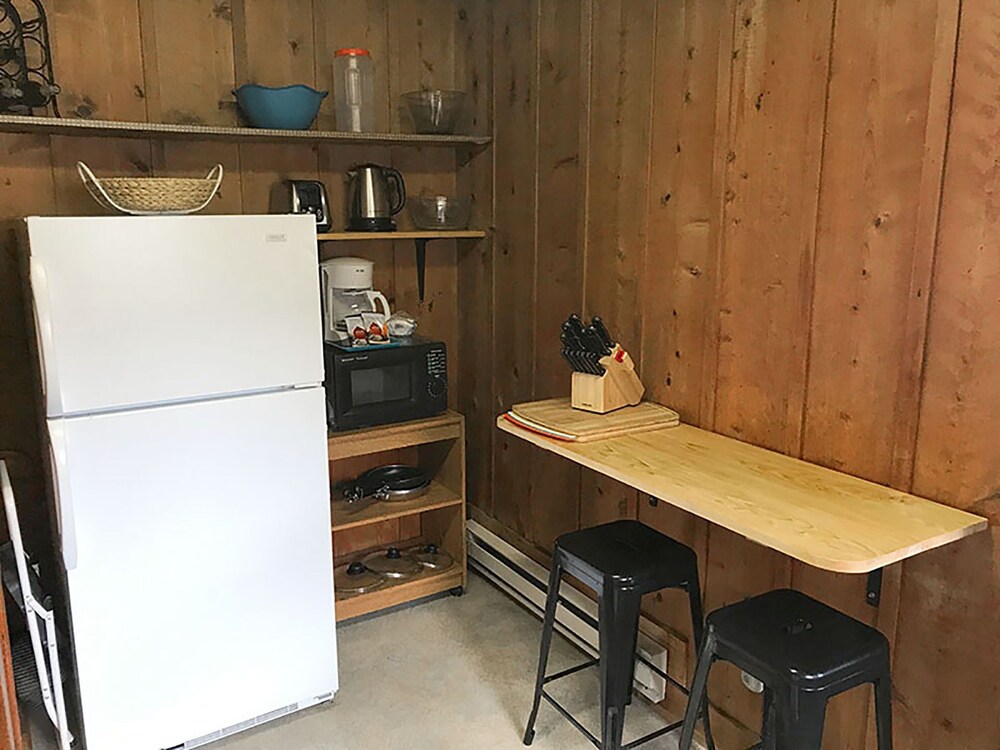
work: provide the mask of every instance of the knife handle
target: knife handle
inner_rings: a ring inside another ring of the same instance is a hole
[[[591,325],[595,330],[607,348],[610,350],[614,348],[615,343],[601,317],[595,315],[592,320]]]

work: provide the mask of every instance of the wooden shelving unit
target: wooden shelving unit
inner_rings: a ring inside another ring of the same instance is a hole
[[[427,135],[403,133],[359,133],[311,130],[278,130],[242,127],[209,126],[163,123],[135,122],[11,115],[0,115],[0,132],[29,133],[146,139],[150,138],[192,140],[229,140],[253,142],[319,142],[358,145],[368,144],[398,146],[482,147],[490,143],[490,137],[465,135]]]
[[[337,595],[336,618],[341,621],[442,592],[460,593],[466,585],[465,519],[466,515],[464,422],[462,416],[452,411],[434,418],[370,429],[331,434],[328,441],[331,483],[355,476],[368,469],[389,463],[406,463],[431,469],[436,476],[428,493],[409,502],[377,502],[360,511],[348,512],[342,501],[332,500],[332,524],[334,563],[340,565],[363,557],[370,552],[396,546],[402,549],[421,543],[434,543],[453,557],[455,563],[446,570],[425,573],[399,583],[391,583],[373,592],[351,596]]]
[[[413,500],[402,502],[378,502],[358,512],[351,512],[345,509],[345,503],[334,502],[332,513],[333,532],[342,531],[376,522],[400,518],[433,510],[462,504],[463,498],[448,488],[434,481],[426,495]]]
[[[440,231],[407,231],[385,232],[342,232],[322,233],[317,235],[317,241],[360,241],[383,240],[422,240],[445,239],[481,239],[486,237],[486,232],[482,230],[442,230]]]

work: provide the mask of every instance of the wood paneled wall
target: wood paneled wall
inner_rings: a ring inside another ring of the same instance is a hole
[[[463,361],[461,405],[470,420],[470,499],[493,525],[542,555],[565,530],[617,517],[637,517],[692,544],[700,555],[709,608],[778,586],[795,585],[884,630],[893,642],[897,748],[1000,749],[1000,722],[986,718],[1000,702],[1000,643],[994,621],[1000,600],[1000,455],[994,435],[1000,408],[1000,228],[998,156],[1000,152],[1000,10],[988,0],[841,1],[723,0],[510,0],[495,5],[492,20],[496,232],[493,256],[461,258],[459,278],[464,339],[492,343],[492,377],[482,372],[488,353]],[[574,310],[601,314],[636,357],[650,397],[677,408],[690,423],[990,516],[991,531],[888,570],[880,609],[864,604],[864,578],[829,574],[802,565],[493,431],[494,415],[517,401],[569,393],[569,374],[557,354],[559,324]],[[711,685],[722,748],[748,747],[759,722],[759,701],[740,686],[735,670],[720,668]],[[833,701],[824,746],[841,750],[872,748],[868,697],[858,692]],[[669,594],[649,600],[647,613],[684,636],[688,633],[682,601]]]
[[[303,83],[331,90],[333,52],[344,45],[369,48],[376,63],[376,126],[383,131],[406,131],[398,106],[398,94],[423,86],[471,90],[481,62],[472,34],[483,13],[473,11],[479,0],[288,0],[47,0],[56,74],[63,91],[60,102],[64,115],[103,119],[234,125],[239,121],[232,88],[249,81],[272,85]],[[329,188],[336,229],[344,228],[344,175],[352,164],[371,161],[400,168],[413,195],[425,188],[454,191],[460,168],[467,173],[478,160],[446,148],[399,148],[329,145],[138,140],[37,135],[0,134],[0,219],[31,215],[103,213],[83,188],[75,169],[76,160],[85,160],[98,175],[124,174],[202,176],[218,161],[227,171],[221,192],[206,213],[267,213],[271,186],[283,178],[320,178]],[[22,522],[30,547],[46,558],[49,538],[40,471],[33,379],[13,237],[2,236],[0,248],[0,451],[8,451],[16,488],[26,509]],[[469,250],[464,242],[438,241],[429,246],[426,301],[418,302],[413,243],[384,241],[324,245],[324,255],[361,255],[376,261],[376,284],[397,308],[417,316],[422,334],[444,339],[450,347],[453,383],[458,374],[457,253]],[[468,128],[487,132],[486,94],[477,91]],[[333,128],[333,96],[322,107],[317,125]],[[405,210],[396,219],[406,228],[410,219]],[[489,208],[488,190],[481,201]]]

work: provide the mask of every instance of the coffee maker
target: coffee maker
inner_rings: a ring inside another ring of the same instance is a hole
[[[329,343],[341,343],[349,338],[345,322],[347,316],[360,314],[364,312],[381,312],[388,318],[391,314],[389,303],[383,294],[373,289],[373,262],[362,258],[354,257],[342,257],[328,260],[320,264],[323,293],[324,321],[324,338]],[[378,310],[377,303],[382,309]]]

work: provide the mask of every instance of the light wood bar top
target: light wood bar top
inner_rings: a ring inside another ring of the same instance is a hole
[[[759,543],[817,568],[846,573],[866,573],[987,529],[986,518],[687,425],[582,443],[549,439],[513,424],[501,415],[496,422],[500,429]]]

